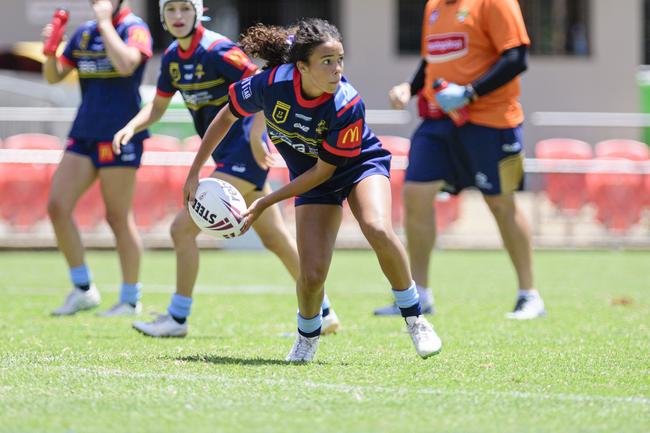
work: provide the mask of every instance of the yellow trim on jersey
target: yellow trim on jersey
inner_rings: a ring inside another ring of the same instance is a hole
[[[129,76],[120,75],[120,73],[115,71],[110,72],[79,72],[79,77],[82,78],[125,78]]]
[[[221,78],[215,80],[198,83],[180,84],[173,81],[173,86],[180,90],[201,90],[210,88],[225,83],[225,79]]]
[[[306,137],[298,133],[294,132],[289,132],[279,127],[273,123],[266,119],[266,125],[271,128],[284,135],[290,138],[297,138],[303,141],[304,143],[312,145],[317,147],[323,143],[318,140]]]
[[[107,55],[106,51],[100,51],[100,52],[84,50],[73,50],[71,54],[75,57],[107,57]]]
[[[228,99],[228,95],[226,95],[222,97],[215,100],[211,100],[206,102],[204,102],[197,104],[190,104],[186,102],[185,103],[186,107],[194,111],[196,111],[203,107],[208,106],[218,106],[222,105],[226,103]]]

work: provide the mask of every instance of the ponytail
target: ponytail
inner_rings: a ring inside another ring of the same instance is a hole
[[[265,68],[270,68],[287,63],[308,62],[309,57],[316,47],[330,40],[342,42],[341,34],[336,27],[325,20],[315,18],[301,19],[295,24],[287,28],[276,26],[269,26],[262,24],[257,24],[248,29],[242,36],[240,44],[244,51],[250,56],[260,58],[266,61]]]

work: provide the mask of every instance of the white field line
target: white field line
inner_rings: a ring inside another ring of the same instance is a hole
[[[201,285],[197,286],[194,291],[195,294],[229,294],[248,295],[271,294],[284,294],[295,295],[295,288],[292,282],[285,285],[251,285],[233,286]],[[14,287],[8,287],[4,288],[0,288],[0,293],[11,294],[33,295],[50,294],[59,294],[63,295],[69,291],[71,287],[32,288]],[[159,294],[172,294],[174,290],[173,284],[144,284],[142,290],[144,294],[150,293]],[[359,288],[355,288],[355,293],[382,293],[382,288],[387,297],[391,294],[384,286],[369,284]],[[120,287],[115,285],[103,285],[98,287],[101,293],[119,293]]]
[[[378,394],[412,394],[442,396],[460,396],[476,398],[488,396],[515,399],[530,399],[542,401],[563,401],[583,403],[613,403],[627,405],[633,405],[650,406],[650,398],[639,396],[604,396],[558,393],[545,393],[510,391],[487,391],[453,390],[438,388],[420,388],[360,385],[352,385],[332,383],[322,383],[307,381],[299,383],[302,387],[318,389],[325,389],[346,394],[357,395],[363,395],[363,393]],[[260,379],[256,378],[234,379],[230,376],[214,375],[158,373],[128,372],[114,369],[79,367],[49,366],[32,366],[29,368],[39,368],[51,371],[59,371],[63,370],[96,376],[107,377],[121,377],[137,379],[163,379],[179,381],[200,382],[211,381],[232,386],[247,384],[255,384],[286,387],[291,386],[296,386],[296,382],[283,379]]]

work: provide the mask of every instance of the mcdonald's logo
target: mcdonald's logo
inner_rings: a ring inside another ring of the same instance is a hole
[[[348,149],[357,147],[361,144],[362,138],[361,130],[363,126],[362,119],[360,119],[355,122],[344,129],[340,132],[337,143],[337,147],[345,149],[346,148]]]

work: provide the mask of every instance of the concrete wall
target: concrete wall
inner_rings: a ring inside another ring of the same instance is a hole
[[[602,111],[635,112],[640,108],[635,74],[642,59],[642,0],[591,0],[591,56],[587,58],[555,57],[531,57],[529,70],[523,77],[522,103],[528,115],[537,111]],[[387,91],[392,85],[410,78],[419,61],[417,56],[400,56],[397,52],[397,0],[339,0],[343,33],[347,55],[346,74],[363,95],[369,109],[388,108]],[[42,26],[48,21],[55,7],[63,5],[72,9],[72,25],[93,16],[87,0],[3,0],[4,9],[10,13],[0,14],[0,45],[22,40],[37,40]],[[592,143],[605,138],[622,137],[639,138],[639,130],[632,128],[554,128],[534,126],[529,123],[524,127],[529,149],[538,139],[556,136],[579,138]],[[402,127],[376,127],[377,132],[410,135],[416,123]],[[154,59],[148,67],[146,81],[153,85],[158,69],[158,60]],[[131,0],[130,4],[137,13],[142,14],[146,0]],[[420,27],[420,22],[414,22],[414,26]]]
[[[524,76],[522,84],[522,103],[527,114],[539,111],[592,111],[635,112],[639,110],[639,94],[635,76],[638,66],[642,60],[642,0],[611,1],[607,0],[591,0],[591,57],[585,58],[532,56],[530,60],[529,70]],[[397,19],[397,0],[341,0],[346,53],[346,74],[363,95],[370,108],[388,108],[386,93],[391,85],[410,79],[419,61],[417,56],[398,56],[396,45]],[[603,139],[616,137],[639,138],[639,130],[634,128],[565,128],[532,126],[529,121],[524,128],[529,150],[538,139],[560,136],[582,139],[592,143]]]

